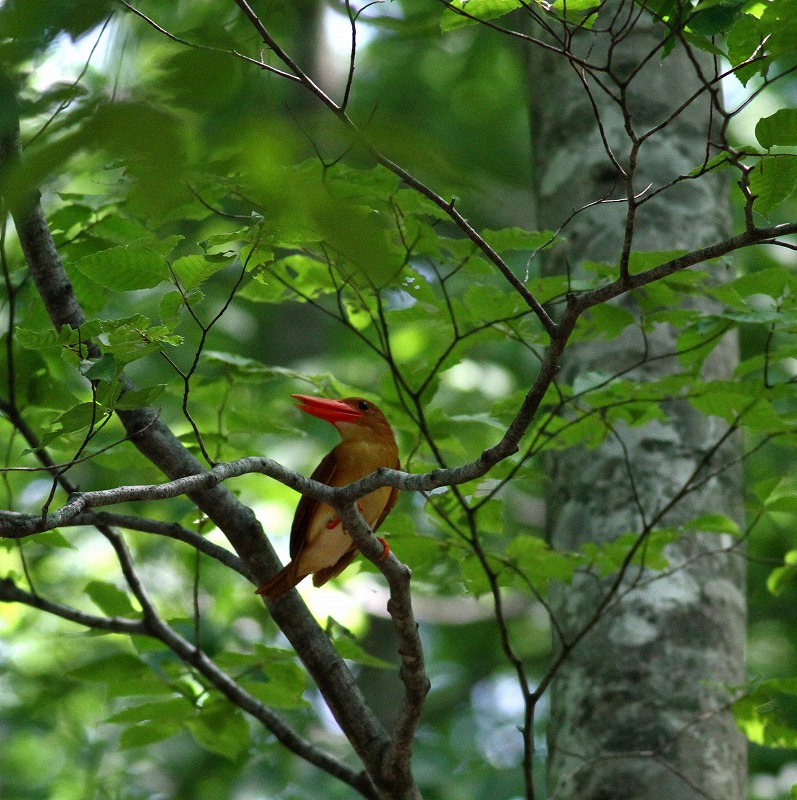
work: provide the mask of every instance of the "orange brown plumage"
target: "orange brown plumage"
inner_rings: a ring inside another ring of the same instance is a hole
[[[399,469],[398,450],[393,432],[381,411],[371,402],[359,397],[334,400],[294,394],[300,409],[335,425],[341,436],[341,441],[320,463],[311,475],[312,479],[333,487],[345,486],[383,467]],[[336,513],[329,505],[303,495],[298,504],[291,529],[290,546],[291,561],[256,592],[271,598],[279,597],[312,573],[314,586],[320,586],[343,571],[357,555],[356,545],[344,529]],[[399,491],[391,487],[382,487],[359,499],[358,507],[372,530],[376,530],[393,507]]]

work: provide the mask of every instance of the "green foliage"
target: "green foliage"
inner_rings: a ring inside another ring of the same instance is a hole
[[[734,704],[734,712],[737,722],[750,741],[770,747],[781,748],[794,748],[797,744],[797,682],[794,678],[780,679],[776,678],[762,682],[743,698]]]

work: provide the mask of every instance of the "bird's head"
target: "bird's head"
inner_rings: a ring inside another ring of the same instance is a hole
[[[359,438],[380,437],[389,437],[393,440],[393,433],[384,415],[378,407],[370,401],[360,397],[354,397],[337,400],[294,394],[299,409],[316,417],[328,421],[336,427],[344,440]]]

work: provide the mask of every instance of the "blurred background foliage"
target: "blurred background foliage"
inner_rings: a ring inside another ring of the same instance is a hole
[[[292,410],[293,392],[377,396],[399,436],[403,464],[412,471],[469,460],[495,441],[534,373],[539,331],[475,252],[437,211],[376,166],[318,102],[292,84],[222,50],[258,55],[263,45],[233,3],[144,0],[136,7],[195,48],[179,45],[110,1],[7,0],[0,4],[0,61],[18,85],[28,168],[43,190],[45,210],[81,302],[108,356],[87,376],[101,380],[106,410],[119,403],[117,377],[123,367],[142,389],[129,403],[154,404],[187,445],[201,453],[186,407],[214,461],[262,453],[306,474],[335,440],[335,431]],[[0,794],[7,800],[115,798],[334,798],[351,791],[319,777],[243,716],[221,706],[183,665],[148,642],[94,635],[29,608],[2,604],[0,615]],[[534,229],[523,47],[476,25],[441,36],[441,7],[427,0],[395,0],[367,9],[358,22],[358,61],[348,111],[380,149],[455,202],[477,228],[495,229],[495,247],[523,270],[530,251],[547,242],[511,229]],[[474,599],[487,588],[459,532],[469,526],[456,503],[436,499],[450,523],[424,513],[421,498],[404,496],[386,526],[397,555],[412,566],[432,685],[417,748],[416,777],[429,800],[520,797],[522,745],[517,729],[523,706],[487,606]],[[334,725],[284,647],[284,643],[247,581],[175,541],[133,532],[127,536],[146,585],[158,588],[158,607],[187,638],[195,635],[194,604],[201,610],[200,643],[233,675],[266,674],[251,687],[314,738],[345,754]],[[58,462],[74,458],[86,435],[93,407],[80,371],[80,334],[64,346],[49,325],[10,230],[3,321],[21,329],[14,349],[0,348],[4,387]],[[0,570],[71,606],[131,615],[108,543],[85,527],[18,541],[0,541]],[[797,676],[797,585],[791,571],[770,578],[793,546],[793,516],[764,515],[750,537],[750,674],[758,679]],[[331,631],[353,657],[366,694],[389,717],[397,678],[376,659],[394,660],[382,586],[360,561],[332,587],[304,594]],[[343,97],[349,56],[350,24],[341,6],[310,0],[286,4],[263,0],[252,4],[284,47],[331,95]],[[545,483],[534,463],[517,461],[496,469],[495,482],[516,471],[512,485],[479,510],[479,530],[498,553],[518,534],[540,534]],[[161,480],[109,415],[68,477],[80,487],[96,489]],[[229,484],[254,509],[283,557],[296,494],[277,483],[248,475]],[[544,671],[550,638],[545,613],[524,594],[510,595],[510,632],[532,670]],[[758,799],[785,797],[797,774],[793,750],[753,747],[750,792]],[[38,513],[51,491],[52,481],[42,473],[2,472],[3,507]],[[746,464],[752,489],[794,469],[793,441],[756,448]],[[207,532],[188,501],[137,504],[128,511]],[[573,569],[524,539],[509,552],[540,565],[540,585]],[[738,271],[751,274],[794,262],[785,250],[757,248],[738,254]],[[28,444],[6,426],[0,444],[6,466],[37,466]],[[789,77],[757,99],[770,110],[794,104],[797,85]],[[771,335],[764,325],[740,325],[745,357],[761,354]],[[797,209],[788,201],[772,211],[772,220],[793,219]],[[545,708],[540,709],[539,765],[543,771]],[[467,491],[489,497],[497,484],[484,483]],[[743,117],[735,134],[741,143],[752,139]],[[552,282],[538,287],[553,297],[562,289]]]

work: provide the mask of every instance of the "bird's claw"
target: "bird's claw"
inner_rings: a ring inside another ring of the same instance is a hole
[[[341,524],[341,519],[338,517],[336,517],[327,522],[326,527],[327,530],[331,530]],[[364,510],[360,502],[357,502],[357,507],[360,513],[360,514],[364,516]]]

